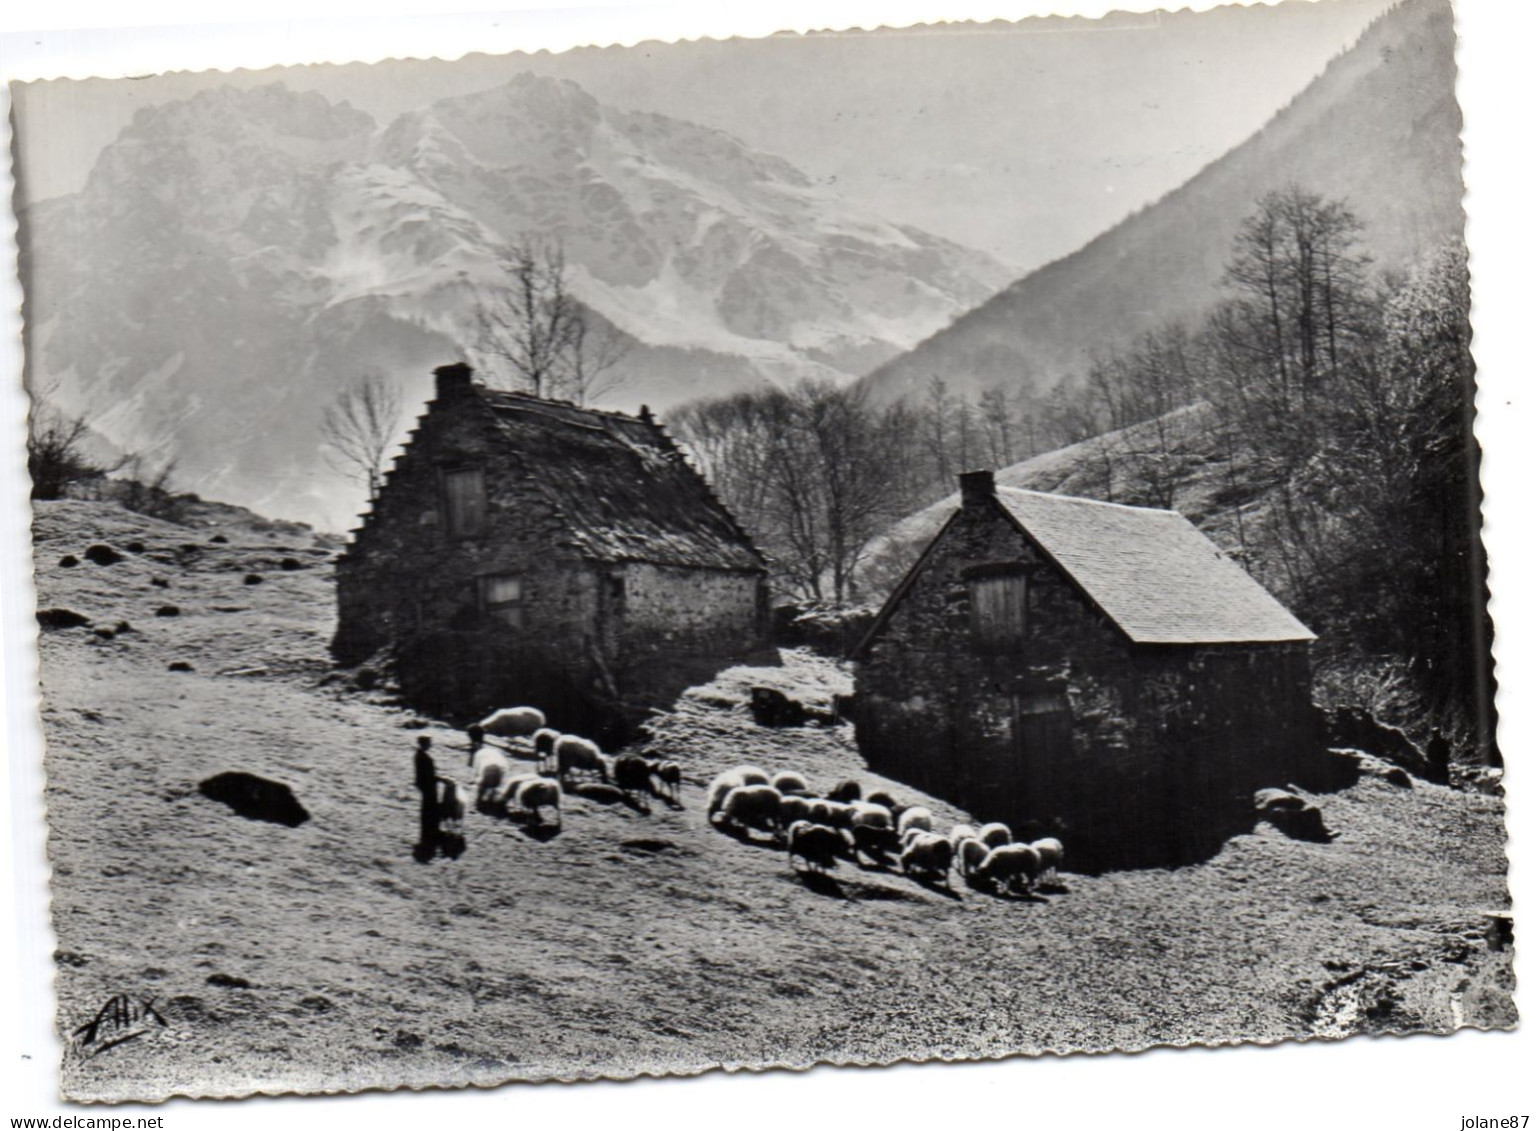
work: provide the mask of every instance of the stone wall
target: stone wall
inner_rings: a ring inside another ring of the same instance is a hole
[[[1310,708],[1308,652],[1304,646],[1135,647],[991,504],[961,510],[933,549],[877,639],[857,661],[855,719],[858,745],[873,767],[963,805],[981,820],[1004,819],[1023,835],[1058,834],[1083,866],[1173,862],[1200,857],[1245,822],[1252,788],[1308,778],[1312,758],[1320,752]],[[970,627],[967,567],[1016,561],[1030,570],[1027,639],[1019,653],[992,654],[979,650]]]
[[[337,564],[339,627],[332,649],[342,663],[357,663],[382,648],[393,646],[401,689],[409,701],[450,718],[469,719],[489,708],[524,701],[540,705],[558,726],[617,737],[672,687],[669,658],[697,673],[704,657],[736,657],[768,636],[763,575],[589,562],[574,550],[562,521],[472,394],[440,394],[416,427],[354,543]],[[452,539],[448,534],[441,477],[447,468],[482,467],[488,504],[484,535]],[[521,591],[513,624],[493,617],[483,605],[483,578],[516,575]]]

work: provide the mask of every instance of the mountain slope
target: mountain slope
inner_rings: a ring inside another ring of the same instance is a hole
[[[620,404],[666,406],[694,396],[811,376],[847,380],[910,346],[1005,283],[1008,273],[990,257],[854,210],[777,158],[753,152],[726,134],[673,119],[605,108],[573,83],[525,75],[493,90],[439,101],[379,129],[365,113],[275,84],[249,91],[221,89],[144,111],[102,155],[83,192],[26,209],[21,237],[27,294],[29,378],[119,449],[178,455],[181,487],[334,528],[345,524],[358,499],[323,463],[315,422],[338,388],[369,370],[400,377],[420,397],[430,367],[461,355],[475,338],[477,299],[498,281],[497,250],[528,232],[563,241],[576,295],[590,310],[633,340]]]
[[[1381,267],[1399,267],[1463,228],[1459,105],[1454,101],[1453,18],[1446,0],[1408,0],[1385,15],[1257,134],[1170,195],[1124,221],[1077,252],[1028,275],[910,352],[875,370],[867,379],[876,392],[891,399],[921,391],[934,374],[946,378],[955,392],[972,393],[996,385],[1030,383],[1039,390],[1087,366],[1094,350],[1116,346],[1168,320],[1198,318],[1213,301],[1237,226],[1266,192],[1292,182],[1331,198],[1346,198],[1365,224],[1364,243]]]
[[[747,705],[753,686],[769,685],[825,709],[850,676],[815,655],[787,651],[782,667],[732,668],[656,717],[648,752],[679,760],[686,776],[677,806],[580,783],[564,794],[559,831],[472,811],[464,821],[465,855],[418,864],[411,853],[418,820],[409,759],[417,736],[431,736],[440,773],[467,781],[464,734],[391,705],[385,692],[351,692],[329,670],[333,572],[300,541],[244,535],[187,550],[189,531],[104,504],[69,501],[39,505],[34,533],[39,604],[88,615],[97,626],[43,631],[40,640],[58,1029],[67,1034],[117,993],[153,995],[167,1024],[127,1047],[64,1060],[60,1086],[74,1101],[495,1083],[515,1079],[699,1072],[724,1063],[756,1068],[1041,1052],[1513,1025],[1511,949],[1485,945],[1483,910],[1507,907],[1500,799],[1430,786],[1402,789],[1375,777],[1318,799],[1336,841],[1293,841],[1264,823],[1233,838],[1214,859],[1183,868],[1066,876],[1061,889],[1002,899],[954,880],[944,887],[843,860],[827,877],[800,877],[763,837],[729,837],[707,820],[705,784],[717,773],[743,761],[802,772],[822,789],[846,777],[932,809],[944,826],[973,817],[864,768],[847,726],[757,727]],[[210,776],[237,770],[286,784],[311,817],[297,828],[246,818],[199,790]],[[113,566],[56,564],[93,543],[145,543]],[[181,616],[153,616],[170,599]],[[282,569],[290,553],[309,568]]]

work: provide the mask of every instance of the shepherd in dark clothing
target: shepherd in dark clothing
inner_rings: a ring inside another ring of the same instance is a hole
[[[431,852],[437,844],[439,828],[438,778],[434,760],[430,754],[431,740],[428,736],[420,736],[417,741],[417,749],[414,756],[414,773],[416,786],[421,796],[419,851]]]

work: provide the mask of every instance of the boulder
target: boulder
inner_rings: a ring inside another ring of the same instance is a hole
[[[286,784],[245,772],[228,771],[203,780],[198,789],[204,796],[227,805],[240,816],[294,828],[308,821],[311,817]]]
[[[36,616],[39,624],[44,630],[58,630],[91,625],[90,618],[75,611],[64,608],[55,607],[37,610]]]

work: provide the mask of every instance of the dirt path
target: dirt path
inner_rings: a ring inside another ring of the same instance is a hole
[[[561,835],[543,841],[512,822],[470,814],[463,857],[417,864],[410,753],[417,734],[433,735],[443,770],[465,772],[459,737],[367,695],[322,685],[333,594],[323,558],[286,572],[277,563],[305,548],[236,543],[176,551],[197,537],[108,507],[63,503],[39,516],[40,602],[135,628],[108,641],[81,627],[42,635],[60,1026],[72,1028],[115,993],[155,997],[168,1026],[90,1059],[66,1058],[66,1090],[80,1099],[426,1085],[703,1070],[715,1066],[863,1062],[1224,1041],[1511,1024],[1509,953],[1487,950],[1482,911],[1506,906],[1500,801],[1419,784],[1409,792],[1373,779],[1321,800],[1335,843],[1293,842],[1264,825],[1193,868],[1067,877],[1064,892],[1020,902],[841,865],[828,886],[803,884],[779,851],[724,836],[705,821],[700,782],[742,761],[879,784],[854,755],[848,727],[756,728],[743,705],[750,681],[774,681],[813,699],[842,688],[844,676],[830,663],[794,653],[778,671],[730,671],[658,721],[650,748],[687,764],[683,807],[639,811],[602,795],[568,796]],[[201,779],[231,769],[285,782],[311,815],[299,828],[243,819],[196,790]],[[139,539],[147,548],[110,567],[53,564],[89,543]],[[951,820],[956,811],[893,785]],[[152,615],[168,601],[182,608],[177,618]]]

